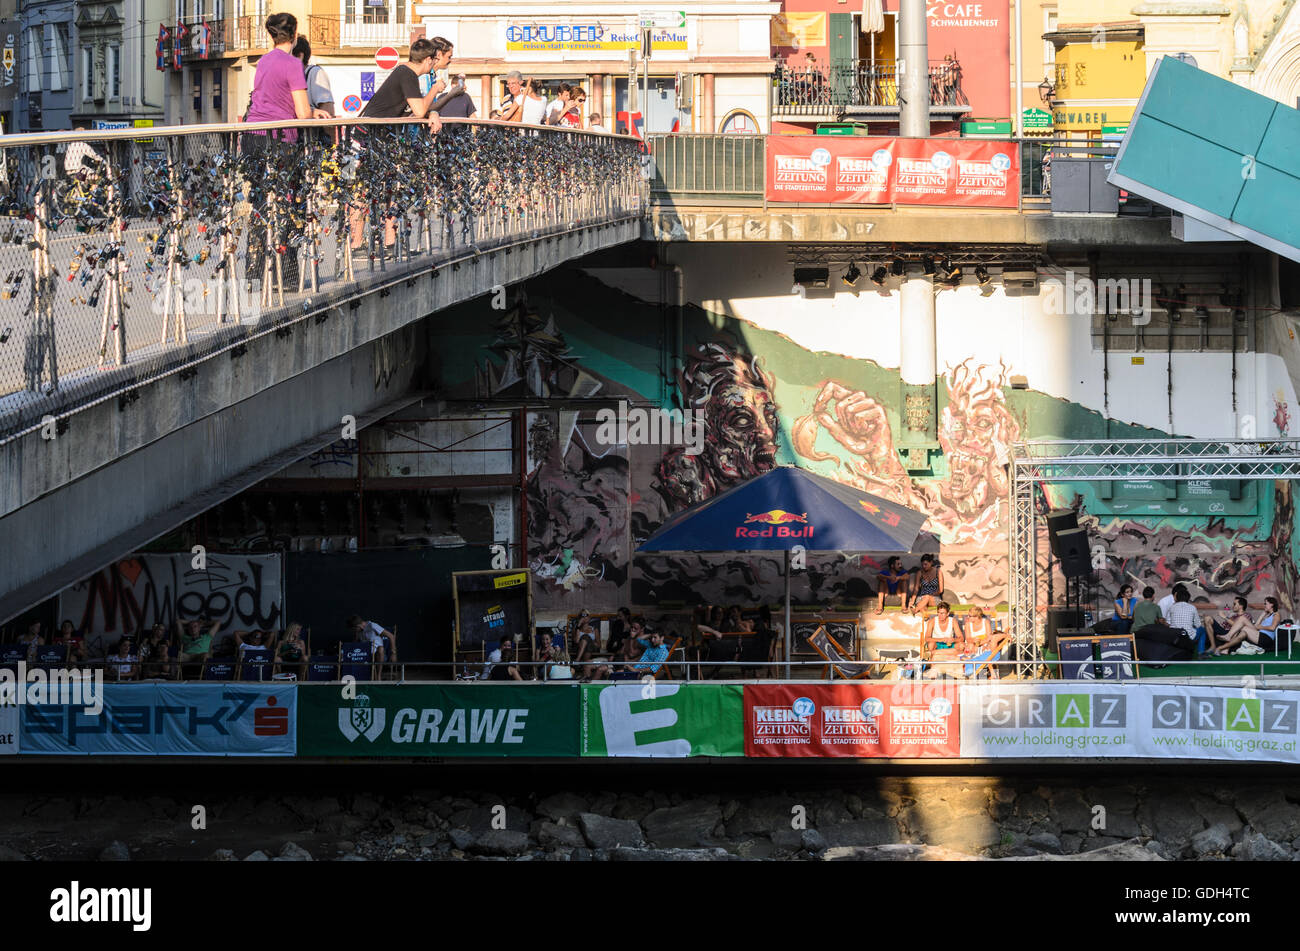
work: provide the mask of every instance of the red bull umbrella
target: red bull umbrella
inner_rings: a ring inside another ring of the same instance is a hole
[[[911,551],[927,515],[793,466],[780,466],[673,516],[636,549],[641,552],[691,551],[702,552],[786,551],[785,631],[790,631],[790,583],[789,552],[797,546],[807,551],[833,551],[887,553]],[[789,662],[789,642],[786,638],[786,658]]]

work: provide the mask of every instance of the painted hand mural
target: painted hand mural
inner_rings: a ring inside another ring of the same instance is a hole
[[[810,413],[795,420],[792,440],[796,453],[811,460],[838,462],[833,477],[930,514],[926,529],[937,534],[943,544],[968,543],[984,545],[1006,537],[1005,504],[1010,487],[1005,468],[1009,444],[1020,438],[1020,426],[1005,404],[1006,365],[990,366],[967,359],[948,373],[948,402],[940,417],[939,440],[948,464],[949,478],[926,483],[913,482],[899,460],[885,407],[872,396],[831,379],[823,382]],[[817,439],[823,431],[851,455],[831,453],[817,448]]]

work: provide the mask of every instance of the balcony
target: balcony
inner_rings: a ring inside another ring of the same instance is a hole
[[[807,119],[891,118],[899,114],[897,65],[893,62],[839,64],[825,65],[810,62],[808,66],[793,69],[779,65],[775,77],[773,113],[774,117],[795,117]],[[931,110],[933,116],[954,118],[970,112],[970,105],[961,88],[961,67],[955,60],[942,60],[929,65]]]
[[[409,23],[373,23],[357,22],[347,23],[340,24],[340,47],[351,47],[376,48],[387,46],[403,49],[409,46],[413,25]]]
[[[254,17],[248,16],[216,20],[190,16],[181,20],[188,33],[179,41],[181,45],[182,63],[203,59],[212,59],[269,46],[269,39],[262,30],[261,21]],[[173,52],[177,41],[175,27],[168,27],[172,35],[164,44],[165,61],[174,64]],[[206,26],[208,30],[206,57],[201,50],[201,26]]]

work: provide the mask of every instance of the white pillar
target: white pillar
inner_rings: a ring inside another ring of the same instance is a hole
[[[935,382],[937,361],[936,352],[936,325],[933,275],[925,275],[918,269],[908,271],[900,290],[900,373],[903,384],[928,386]]]

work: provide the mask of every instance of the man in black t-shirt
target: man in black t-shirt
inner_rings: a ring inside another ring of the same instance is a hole
[[[432,107],[442,118],[473,118],[476,113],[476,106],[466,90],[466,78],[463,74],[456,77],[455,81],[445,94],[435,101]]]
[[[420,77],[436,70],[444,68],[451,60],[452,44],[441,36],[431,39],[420,38],[411,44],[408,63],[398,65],[370,99],[360,116],[367,118],[401,118],[407,116],[422,118],[428,116],[431,127],[436,131],[441,127],[438,115],[430,112],[431,105],[447,86],[443,81],[434,82],[427,93],[420,94]]]

